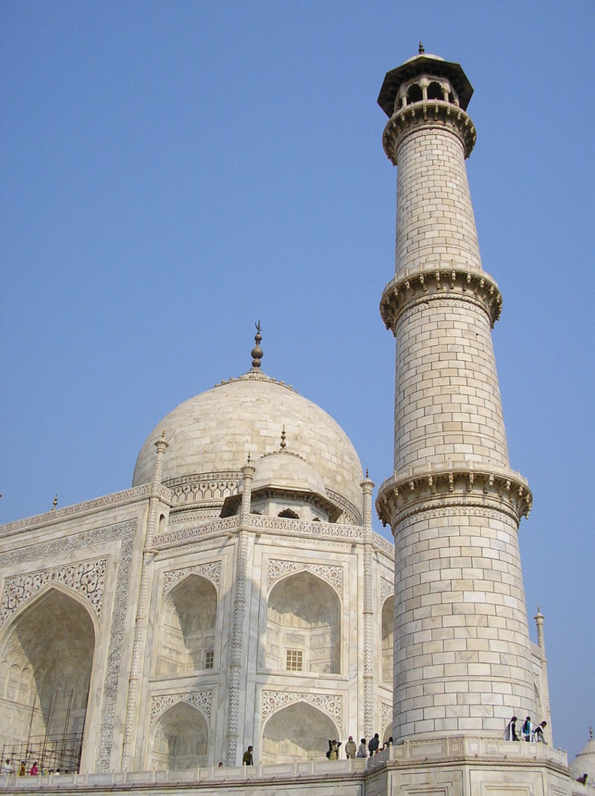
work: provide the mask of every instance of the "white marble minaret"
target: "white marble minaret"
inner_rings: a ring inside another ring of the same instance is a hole
[[[524,478],[510,469],[491,333],[501,309],[501,296],[495,281],[482,269],[465,165],[476,141],[476,131],[466,111],[473,90],[460,66],[422,52],[387,74],[378,101],[389,118],[383,137],[385,153],[398,168],[395,276],[385,288],[381,302],[382,319],[396,337],[394,475],[381,486],[376,505],[381,519],[392,528],[395,541],[394,700],[394,741],[464,734],[501,738],[507,718],[535,713],[535,695],[524,591],[517,538],[520,518],[531,510],[531,494]]]

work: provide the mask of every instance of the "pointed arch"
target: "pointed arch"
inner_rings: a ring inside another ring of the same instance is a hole
[[[271,714],[264,725],[261,743],[261,763],[290,762],[324,758],[328,745],[328,739],[339,739],[340,735],[336,726],[329,716],[314,706],[301,699]]]
[[[81,737],[71,743],[80,747],[86,714],[96,637],[95,619],[88,607],[79,597],[61,584],[52,584],[40,591],[14,614],[5,628],[0,643],[0,705],[3,718],[0,729],[0,744],[17,744],[30,737],[43,736],[46,740],[46,748],[52,749],[52,737],[77,735]]]
[[[313,573],[303,570],[278,580],[269,595],[267,615],[267,638],[266,645],[267,669],[301,672],[340,673],[341,667],[341,602],[335,590],[327,583]]]
[[[382,607],[381,618],[382,659],[381,663],[382,667],[382,681],[386,685],[392,686],[393,678],[393,657],[394,595],[389,595],[385,600]]]
[[[215,667],[215,633],[217,610],[217,591],[212,582],[196,573],[190,573],[169,591],[165,600],[162,615],[158,646],[158,653],[155,657],[156,673],[162,675],[184,675],[188,673]]]
[[[208,737],[208,726],[206,720],[201,711],[186,701],[179,701],[159,716],[152,731],[150,768],[159,770],[182,769],[194,768],[207,765]]]

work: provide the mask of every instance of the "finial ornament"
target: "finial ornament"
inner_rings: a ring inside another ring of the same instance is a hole
[[[589,731],[590,740],[593,740],[593,728],[594,727],[590,726]]]
[[[53,500],[52,507],[52,511],[56,510],[56,508],[58,504],[58,494],[56,493]]]
[[[369,473],[368,468],[366,468],[365,475],[366,479],[370,478],[369,477]]]
[[[263,356],[263,352],[260,346],[260,342],[262,341],[261,328],[260,319],[255,325],[257,332],[254,338],[256,345],[251,351],[252,361],[252,368],[261,368],[261,360]]]
[[[282,429],[280,446],[281,450],[284,450],[286,446],[286,436],[285,425],[283,425]]]
[[[251,454],[252,453],[248,452],[247,457],[247,464],[250,464],[251,460]]]
[[[425,53],[425,49],[423,44],[421,40],[420,40],[419,44],[418,51],[419,54],[423,54]]]

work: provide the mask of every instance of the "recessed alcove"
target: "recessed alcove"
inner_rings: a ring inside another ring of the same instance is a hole
[[[276,712],[266,722],[263,733],[261,759],[262,763],[277,763],[324,758],[329,740],[338,739],[339,734],[332,720],[321,711],[306,702],[300,701]]]
[[[341,636],[340,601],[334,589],[320,578],[306,571],[302,571],[281,580],[272,589],[269,598],[267,617],[266,665],[269,670],[320,673],[340,673],[341,668],[340,643]]]
[[[208,734],[207,722],[201,712],[186,702],[178,702],[159,717],[152,734],[152,748],[150,765],[151,769],[164,770],[175,769],[179,770],[206,766],[207,762]]]

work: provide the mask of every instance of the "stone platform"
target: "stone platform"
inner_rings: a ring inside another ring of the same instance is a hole
[[[279,796],[382,796],[543,796],[594,796],[595,787],[581,785],[571,779],[565,752],[540,744],[504,741],[466,736],[408,742],[390,748],[370,759],[329,761],[325,760],[247,767],[202,768],[179,771],[147,771],[101,774],[95,773],[40,777],[0,776],[0,792],[7,794],[39,793],[48,794],[92,794],[99,796],[110,794],[163,794],[216,793],[222,796],[256,796],[260,794]]]

